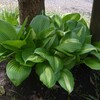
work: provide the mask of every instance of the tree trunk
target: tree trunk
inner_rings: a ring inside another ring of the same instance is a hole
[[[32,19],[32,18],[41,13],[42,13],[42,10],[43,12],[45,8],[44,5],[44,0],[18,0],[19,7],[20,19],[20,23],[21,25],[24,21],[27,16],[28,18],[28,20],[27,24],[29,24]]]
[[[100,41],[100,0],[94,0],[93,5],[92,14],[90,26],[90,30],[93,36],[93,41]]]

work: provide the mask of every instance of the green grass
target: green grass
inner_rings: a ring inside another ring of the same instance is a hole
[[[17,8],[13,10],[11,10],[13,9],[9,10],[4,9],[6,10],[2,10],[2,12],[0,14],[0,19],[8,22],[15,26],[19,24],[18,18],[19,14],[18,8]]]

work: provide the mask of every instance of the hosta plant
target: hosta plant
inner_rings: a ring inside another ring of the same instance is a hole
[[[99,42],[91,44],[91,35],[87,25],[83,18],[82,19],[78,13],[73,13],[75,14],[70,14],[62,16],[54,15],[50,17],[45,15],[39,15],[34,18],[33,19],[28,27],[25,27],[27,20],[27,18],[21,27],[17,28],[14,27],[10,24],[4,21],[0,20],[0,61],[7,60],[8,60],[8,63],[6,67],[6,71],[7,75],[10,80],[15,86],[19,86],[30,74],[33,66],[34,68],[35,66],[35,70],[43,84],[49,88],[51,88],[58,82],[61,86],[63,88],[70,94],[73,91],[74,87],[74,78],[71,72],[72,68],[79,65],[83,63],[87,66],[94,70],[100,70],[100,44]]]

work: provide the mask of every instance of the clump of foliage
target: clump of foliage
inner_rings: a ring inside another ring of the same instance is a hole
[[[49,88],[51,88],[58,82],[61,86],[63,88],[70,94],[73,91],[74,87],[74,78],[70,70],[74,67],[84,63],[85,64],[89,67],[94,70],[100,70],[100,42],[96,43],[95,42],[93,46],[91,43],[91,35],[87,25],[83,18],[80,17],[80,14],[76,13],[72,14],[65,15],[61,17],[57,15],[54,15],[51,17],[43,15],[39,15],[34,18],[33,19],[28,27],[25,27],[27,20],[27,18],[21,27],[16,31],[16,28],[12,25],[4,21],[0,20],[0,61],[7,60],[8,60],[8,63],[6,67],[6,72],[8,77],[15,86],[19,86],[30,74],[33,66],[34,68],[35,66],[35,70],[43,84]]]
[[[0,14],[0,19],[4,20],[4,21],[8,22],[13,25],[16,26],[19,24],[18,19],[19,13],[17,8],[14,10],[9,10],[11,11],[5,10],[3,10]]]

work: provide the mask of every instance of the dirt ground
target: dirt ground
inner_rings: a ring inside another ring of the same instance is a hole
[[[45,0],[45,4],[46,12],[50,14],[54,13],[61,14],[69,13],[74,12],[78,12],[86,16],[86,17],[90,17],[91,13],[93,0]],[[12,8],[10,9],[18,7],[17,0],[0,0],[0,11],[3,9],[5,9]]]

